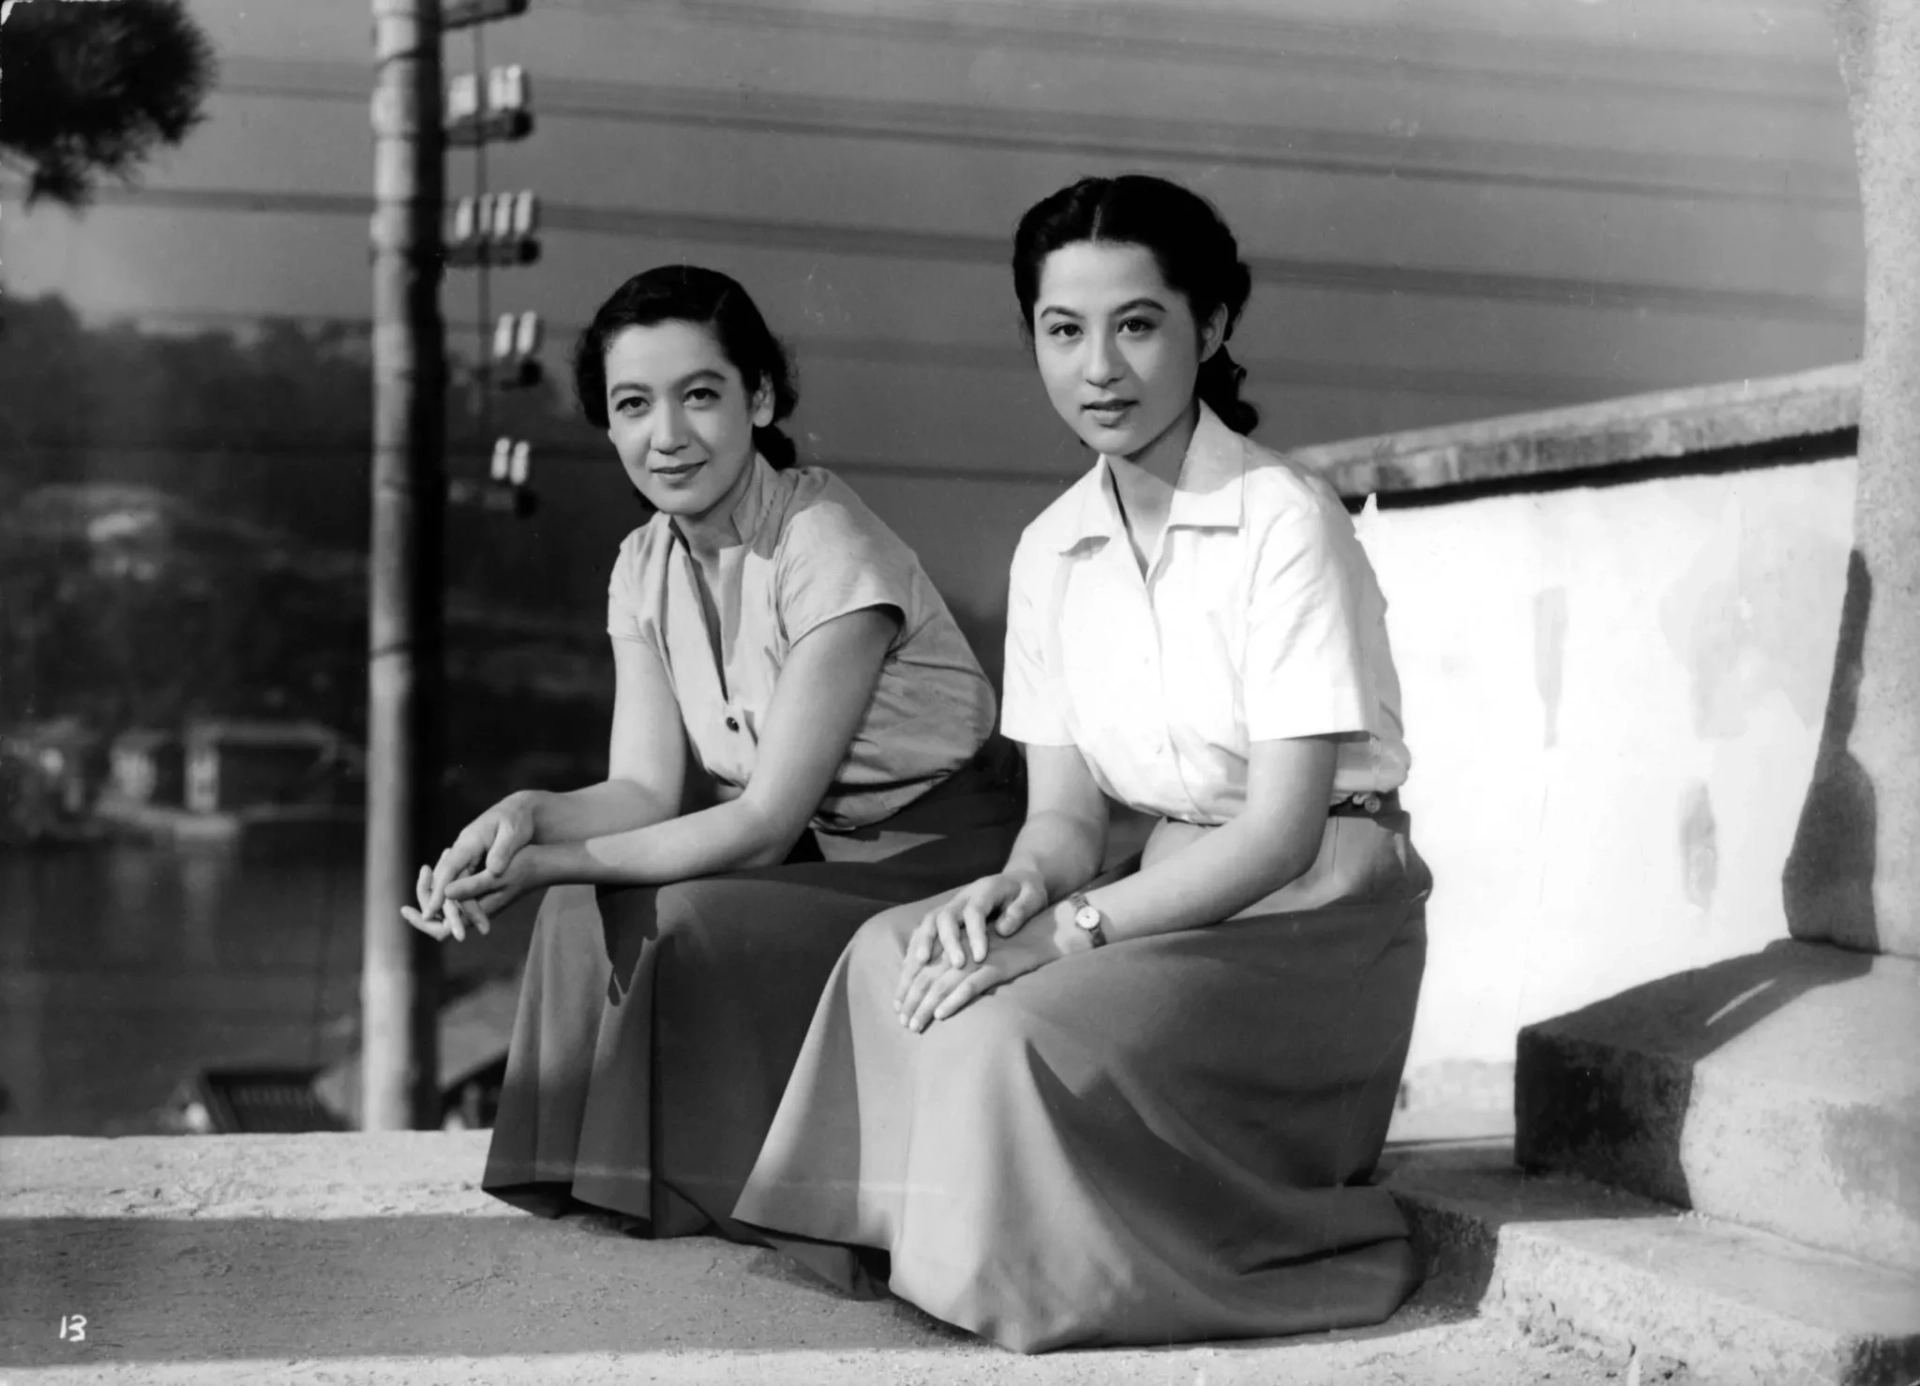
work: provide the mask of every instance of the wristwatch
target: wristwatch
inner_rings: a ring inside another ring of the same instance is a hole
[[[1103,929],[1104,917],[1099,909],[1091,904],[1084,892],[1075,892],[1069,896],[1068,902],[1072,910],[1072,921],[1074,925],[1088,934],[1095,948],[1104,946],[1108,941]]]

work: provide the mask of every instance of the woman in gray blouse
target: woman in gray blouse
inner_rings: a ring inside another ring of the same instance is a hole
[[[1005,852],[1018,823],[1019,802],[984,754],[996,712],[990,683],[915,555],[830,471],[795,465],[794,448],[777,426],[796,404],[786,357],[746,292],[725,274],[670,265],[631,278],[603,304],[575,349],[575,389],[588,420],[605,431],[630,482],[654,513],[621,544],[607,602],[617,682],[607,779],[571,793],[516,792],[473,821],[421,880],[408,920],[435,936],[458,938],[525,893],[543,889],[483,1187],[516,1205],[551,1216],[581,1203],[626,1215],[651,1236],[715,1230],[752,1238],[728,1216],[777,1105],[823,981],[849,936],[874,909],[967,881]]]

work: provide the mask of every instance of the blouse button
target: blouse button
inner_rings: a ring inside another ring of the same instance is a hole
[[[729,731],[736,732],[740,731],[740,725],[736,717],[730,715],[725,718],[725,725]]]

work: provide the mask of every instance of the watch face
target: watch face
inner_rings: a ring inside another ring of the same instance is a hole
[[[1074,922],[1079,928],[1090,931],[1101,926],[1102,918],[1100,911],[1089,904],[1081,907],[1074,913]]]

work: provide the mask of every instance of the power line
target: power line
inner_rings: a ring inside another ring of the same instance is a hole
[[[1202,66],[1252,67],[1268,74],[1291,67],[1315,74],[1336,71],[1400,80],[1410,76],[1560,92],[1572,83],[1691,102],[1734,102],[1835,110],[1845,107],[1836,66],[1804,60],[1732,55],[1703,49],[1625,47],[1476,28],[1404,25],[1364,32],[1362,26],[1183,5],[1176,10],[1113,3],[1032,5],[1029,0],[969,0],[963,7],[939,0],[877,12],[827,9],[766,0],[679,0],[676,11],[705,24],[724,23],[758,32],[778,29],[858,40],[885,40],[974,48],[1048,49],[1081,55]],[[643,15],[662,7],[637,11],[622,0],[544,0],[548,5],[604,18]],[[1390,54],[1368,46],[1391,43]]]
[[[982,149],[1175,163],[1197,162],[1346,176],[1714,201],[1762,202],[1845,208],[1858,204],[1851,172],[1807,161],[1629,153],[1601,148],[1465,138],[1402,137],[1290,127],[1043,111],[749,91],[722,93],[692,88],[558,78],[542,82],[542,116]],[[220,90],[235,95],[364,103],[366,96],[356,68],[332,64],[241,57],[227,60]]]
[[[1257,282],[1372,295],[1401,295],[1628,310],[1656,310],[1718,317],[1753,318],[1847,326],[1858,325],[1859,304],[1810,293],[1626,281],[1595,281],[1566,276],[1431,268],[1253,253],[1246,258]],[[926,262],[1002,265],[1008,252],[1000,236],[563,203],[544,208],[544,223],[554,230]],[[367,198],[354,194],[230,188],[120,187],[99,189],[99,203],[194,210],[366,217],[371,205]]]
[[[176,461],[204,464],[296,458],[319,460],[348,459],[363,467],[369,465],[366,441],[339,443],[290,438],[231,442],[147,440],[21,440],[18,445],[22,454],[161,455]],[[921,464],[841,457],[806,459],[807,464],[825,467],[837,473],[919,481],[1028,486],[1066,486],[1080,474],[957,465],[935,462]],[[618,459],[605,449],[540,442],[540,461],[586,464],[618,469]]]
[[[1641,393],[1672,383],[1648,379],[1568,373],[1523,372],[1322,361],[1293,357],[1238,357],[1249,373],[1249,384],[1403,393],[1427,396],[1565,402],[1592,400]],[[1021,346],[863,337],[781,334],[804,374],[809,362],[823,360],[1024,375],[1033,370],[1030,356]],[[360,333],[370,332],[370,320],[364,317],[200,309],[141,310],[126,316],[139,323],[172,322],[241,327],[274,324],[321,326]],[[563,342],[576,337],[586,324],[556,323],[551,330],[553,338]]]

